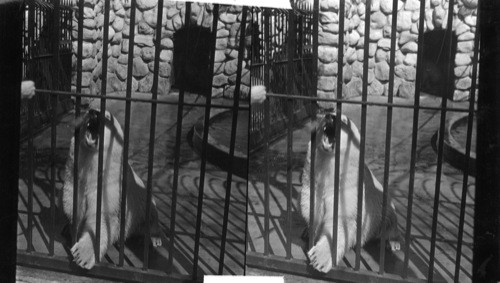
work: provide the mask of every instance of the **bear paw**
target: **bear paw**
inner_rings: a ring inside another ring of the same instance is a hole
[[[308,253],[309,260],[312,267],[317,270],[321,272],[326,273],[332,269],[332,257],[330,249],[330,246],[326,237],[322,236],[315,246],[312,247]]]
[[[400,241],[390,240],[388,241],[387,242],[387,246],[388,250],[390,248],[392,252],[398,251],[402,248],[401,247]]]
[[[151,240],[153,247],[157,247],[162,246],[162,241],[160,236],[156,237],[157,236],[151,236]]]
[[[71,252],[73,257],[73,261],[79,266],[86,269],[91,269],[95,264],[95,258],[94,249],[91,241],[87,238],[82,238],[71,248]]]

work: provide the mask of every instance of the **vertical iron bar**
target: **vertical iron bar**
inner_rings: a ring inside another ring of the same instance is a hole
[[[437,228],[437,224],[439,212],[439,204],[441,184],[441,180],[443,161],[444,134],[445,128],[447,109],[448,94],[454,92],[452,87],[454,80],[450,79],[452,74],[451,70],[452,66],[448,66],[446,71],[448,80],[445,95],[442,99],[439,135],[438,136],[438,153],[434,200],[433,213],[430,254],[430,258],[428,274],[428,280],[433,281],[436,242]],[[453,35],[451,31],[453,20],[453,13],[448,13],[447,31],[445,40],[449,43],[448,58],[448,62],[451,62],[451,54]],[[454,0],[449,0],[449,4],[448,11],[453,11]]]
[[[455,263],[455,267],[454,282],[459,283],[460,268],[464,228],[465,216],[466,203],[468,188],[468,181],[470,166],[470,160],[472,136],[474,113],[475,101],[476,85],[478,66],[479,48],[480,28],[479,30],[480,14],[480,8],[477,11],[477,21],[474,42],[473,66],[471,80],[472,80],[470,92],[469,107],[466,141],[465,160],[465,166],[462,189],[461,202],[460,207],[459,226],[457,246],[457,251]]]
[[[269,170],[269,152],[270,138],[269,134],[270,126],[270,100],[266,99],[264,102],[264,128],[265,158],[264,183],[265,187],[264,190],[264,255],[269,255],[269,244],[270,222],[270,209],[269,205],[270,195]],[[265,41],[264,60],[264,83],[266,88],[270,91],[270,59],[271,51],[270,40],[271,42],[270,27],[271,23],[270,18],[271,10],[266,8],[264,11],[264,28],[265,36],[264,34]]]
[[[500,1],[494,0],[483,0],[478,2],[478,8],[481,12],[481,21],[476,23],[476,29],[480,29],[480,45],[479,86],[477,102],[477,130],[476,165],[475,188],[473,194],[474,203],[473,222],[473,244],[471,248],[473,252],[471,277],[473,282],[500,282],[500,234],[498,222],[500,218],[500,191],[498,187],[500,180],[500,173],[499,158],[500,154],[498,128],[500,102],[499,98],[500,88],[498,81],[500,77],[500,66],[499,62],[500,54],[500,35],[498,31],[500,20]]]
[[[334,178],[334,190],[333,213],[332,249],[332,263],[334,267],[338,265],[337,259],[338,227],[338,205],[339,201],[340,181],[340,142],[335,142],[335,155]],[[337,67],[338,65],[337,86],[337,99],[342,99],[343,93],[343,70],[344,48],[344,42],[345,10],[345,0],[340,0],[339,7],[339,37]],[[342,102],[336,102],[336,113],[335,140],[340,141],[342,118]],[[314,9],[320,9],[318,7]],[[315,59],[316,62],[319,59]]]
[[[4,282],[14,282],[16,278],[16,246],[15,242],[18,237],[19,222],[18,207],[18,201],[20,193],[19,186],[19,173],[26,173],[20,165],[20,131],[21,127],[20,120],[22,68],[22,60],[23,56],[22,47],[23,20],[24,14],[23,1],[3,1],[0,5],[0,47],[0,87],[2,111],[0,113],[1,128],[0,143],[2,149],[0,153],[0,172],[2,183],[2,197],[0,203],[2,210],[0,225],[2,232],[0,236],[0,249],[2,256],[0,275]]]
[[[32,238],[33,216],[33,183],[34,165],[33,154],[34,148],[33,141],[34,103],[34,97],[28,101],[28,169],[28,221],[27,244],[27,252],[32,252]],[[34,5],[29,5],[30,12],[29,17],[28,23],[29,27],[30,47],[32,47],[34,28],[35,23],[34,20]],[[33,65],[30,76],[33,76]]]
[[[224,265],[225,248],[226,242],[228,221],[232,183],[232,176],[233,174],[231,168],[236,165],[234,162],[234,155],[236,139],[236,134],[240,95],[241,78],[242,70],[242,65],[245,48],[247,13],[248,7],[243,5],[242,12],[242,19],[240,25],[240,31],[238,60],[234,95],[233,96],[233,102],[231,132],[229,153],[230,159],[230,165],[226,182],[226,190],[224,210],[223,225],[221,240],[221,245],[218,274],[222,276]],[[209,119],[205,116],[205,125],[208,133],[208,125]],[[215,51],[215,35],[213,45]],[[215,23],[213,27],[216,27]]]
[[[361,107],[361,121],[360,144],[359,169],[358,182],[358,191],[357,214],[357,220],[356,251],[355,270],[359,270],[360,266],[361,250],[361,243],[362,221],[363,219],[362,214],[362,210],[364,194],[364,184],[365,162],[366,125],[367,107],[368,105],[364,104]],[[371,0],[367,0],[365,5],[366,9],[365,14],[365,33],[363,67],[362,101],[366,103],[368,92],[368,68],[370,35]]]
[[[31,79],[34,79],[34,62],[33,64],[34,51],[33,53],[35,38],[35,9],[34,5],[28,5],[29,12],[28,15],[28,48],[27,53],[28,51],[28,57],[31,62],[30,63],[30,67],[26,66],[27,68],[26,76]]]
[[[418,37],[417,64],[417,71],[415,83],[414,106],[412,132],[412,140],[411,145],[409,179],[408,200],[406,220],[404,259],[402,274],[403,279],[407,277],[409,258],[411,234],[412,220],[413,200],[414,196],[413,195],[415,183],[415,172],[417,153],[418,126],[419,122],[419,115],[420,97],[421,83],[423,74],[422,70],[423,64],[424,28],[425,11],[425,1],[420,1],[420,9]]]
[[[203,209],[204,187],[205,178],[206,170],[206,158],[207,160],[206,146],[208,138],[209,124],[210,113],[211,107],[211,95],[207,95],[206,102],[207,107],[205,109],[204,121],[203,138],[201,160],[199,187],[197,207],[196,231],[195,234],[194,257],[193,260],[193,280],[196,280],[198,275],[197,273],[199,258],[199,251],[201,236],[201,229]],[[190,12],[190,3],[186,2],[186,23],[190,20],[189,16]],[[218,21],[214,16],[213,20]],[[215,60],[212,56],[211,61]],[[212,31],[215,33],[217,31]]]
[[[146,198],[146,226],[144,238],[144,252],[143,270],[147,270],[149,266],[149,246],[151,233],[150,220],[153,183],[153,163],[154,157],[155,139],[157,108],[157,102],[151,102],[151,114],[149,144],[148,169],[147,177]],[[154,68],[152,90],[152,99],[156,101],[158,96],[159,66],[161,47],[160,43],[162,26],[163,8],[163,0],[158,0],[157,13],[157,20],[155,48]]]
[[[319,43],[318,45],[319,23],[319,0],[314,0],[313,5],[312,31],[312,56],[312,78],[313,82],[317,82],[318,78],[318,49]],[[313,86],[311,92],[312,97],[317,97],[317,89],[316,84],[313,83]],[[343,36],[341,32],[339,34],[339,41],[341,36]],[[342,21],[339,25],[344,23]],[[339,51],[340,53],[340,48]]]
[[[173,268],[173,255],[175,243],[175,230],[176,210],[177,198],[179,179],[180,155],[182,132],[183,113],[184,103],[184,96],[185,92],[184,79],[181,79],[179,94],[177,114],[177,118],[176,139],[174,155],[174,171],[172,193],[171,213],[170,228],[170,242],[169,249],[168,270],[170,274]],[[185,27],[187,31],[187,37],[189,37],[189,28],[190,24],[189,17],[191,7],[190,2],[186,2],[185,19]],[[184,66],[181,66],[180,76],[183,77],[184,71]]]
[[[33,153],[34,155],[33,134],[34,136],[33,129],[34,125],[33,124],[34,100],[33,98],[28,101],[28,155],[28,205],[27,209],[28,213],[28,217],[27,246],[27,251],[28,253],[33,251],[32,239],[33,231],[33,186],[34,164],[34,160]]]
[[[78,194],[79,186],[78,177],[80,136],[80,127],[75,127],[74,134],[74,153],[73,176],[73,196],[72,219],[71,218],[72,225],[71,229],[72,233],[72,242],[73,246],[77,242],[78,226]],[[82,86],[82,75],[83,71],[82,66],[83,58],[82,60],[83,48],[83,20],[84,0],[80,0],[78,6],[78,31],[77,46],[77,65],[76,70],[77,74],[76,87],[76,92],[81,94]],[[75,120],[80,116],[81,97],[77,96],[75,100]]]
[[[316,149],[316,136],[317,132],[316,128],[311,131],[311,145],[310,150],[311,154],[310,159],[310,174],[309,178],[310,194],[310,199],[309,228],[309,245],[308,249],[311,249],[314,245],[315,234],[314,227],[315,205],[315,171]]]
[[[380,241],[379,274],[384,274],[385,270],[385,252],[387,232],[386,229],[387,213],[389,190],[389,177],[391,148],[392,130],[393,107],[389,106],[387,109],[386,134],[384,169],[383,192],[382,215],[382,231]],[[393,4],[392,18],[391,35],[390,61],[388,99],[389,104],[393,104],[394,88],[395,67],[396,35],[397,27],[398,1],[394,1]]]
[[[110,1],[104,1],[104,13],[103,36],[102,66],[102,73],[101,75],[102,79],[99,120],[99,131],[98,148],[99,146],[97,181],[97,203],[95,245],[94,249],[95,253],[95,262],[100,263],[101,224],[102,204],[103,179],[104,145],[104,133],[105,121],[106,101],[107,73],[108,46],[110,6]],[[129,52],[133,52],[130,49]]]
[[[287,115],[288,119],[287,130],[287,218],[287,229],[286,258],[291,260],[292,256],[291,252],[292,240],[292,194],[293,190],[292,183],[292,165],[293,143],[294,104],[292,99],[287,99]],[[288,14],[288,37],[287,60],[287,77],[288,81],[287,86],[287,94],[293,94],[295,79],[294,67],[295,43],[295,14],[292,12]]]
[[[122,267],[124,263],[125,221],[128,184],[127,180],[129,177],[127,168],[129,165],[129,139],[130,131],[131,109],[131,101],[127,100],[125,105],[124,140],[123,152],[122,175],[121,207],[120,216],[120,233],[119,256],[119,261],[118,266]],[[130,100],[132,91],[133,72],[133,55],[135,35],[136,0],[131,0],[129,32],[128,60],[127,65],[127,75],[126,98]]]
[[[49,255],[54,255],[54,240],[56,236],[55,221],[55,200],[56,190],[55,186],[56,178],[56,172],[55,155],[56,143],[57,107],[57,98],[55,95],[51,95],[51,106],[52,110],[51,129],[51,194],[50,203],[51,207],[50,214],[52,233],[49,237]],[[60,54],[59,50],[60,38],[60,27],[59,23],[60,11],[60,4],[59,0],[54,0],[53,27],[53,55],[54,53],[53,67],[54,77],[56,81],[53,83],[53,87],[57,90],[61,90],[61,85],[58,80],[60,72],[59,68],[60,64]]]

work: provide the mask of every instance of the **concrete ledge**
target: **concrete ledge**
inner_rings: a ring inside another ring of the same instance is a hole
[[[242,150],[235,147],[233,163],[231,162],[231,158],[229,154],[229,147],[221,141],[221,137],[212,135],[209,130],[208,141],[206,145],[207,155],[207,159],[212,163],[227,171],[231,170],[232,173],[243,178],[247,178],[248,158],[247,149]],[[196,151],[201,155],[203,144],[204,117],[201,117],[193,127],[192,143]],[[232,115],[232,110],[212,110],[209,121],[209,126],[216,122],[226,119],[231,119]],[[238,138],[243,138],[248,142],[248,134],[244,137],[235,137]],[[248,111],[239,111],[240,115],[245,115],[240,112],[249,114]],[[229,138],[231,129],[227,129],[228,131],[226,138]],[[247,129],[248,125],[245,125],[245,129]],[[239,126],[243,126],[240,123],[239,121]]]
[[[467,157],[466,152],[466,141],[458,141],[453,133],[456,128],[465,123],[466,127],[468,122],[468,114],[455,114],[446,123],[444,136],[443,155],[444,159],[451,164],[451,165],[464,171],[468,168],[469,175],[476,176],[476,157],[475,148],[471,147],[470,154],[470,158]],[[438,129],[432,139],[433,148],[437,151],[439,133]],[[475,132],[471,138],[475,138]],[[468,167],[467,164],[467,159],[468,161]]]

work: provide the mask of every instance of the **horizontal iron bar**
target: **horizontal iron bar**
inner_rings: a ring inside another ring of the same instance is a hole
[[[17,264],[37,268],[42,268],[65,272],[80,276],[84,276],[113,279],[118,280],[142,282],[192,282],[191,277],[186,275],[176,274],[171,274],[167,275],[165,272],[149,269],[147,272],[142,270],[138,267],[118,267],[113,264],[103,262],[93,267],[90,271],[78,272],[77,268],[72,266],[68,261],[67,257],[57,256],[49,256],[46,254],[36,252],[28,253],[19,249],[17,252]]]
[[[310,273],[306,260],[290,259],[273,255],[265,256],[263,254],[254,252],[247,252],[247,266],[249,267],[280,272],[285,272],[289,274],[293,274],[310,278],[326,280],[336,280],[352,282],[423,282],[427,282],[425,279],[409,278],[403,279],[401,276],[389,274],[379,275],[376,271],[371,272],[366,270],[362,270],[354,271],[353,269],[345,267],[336,267],[325,275],[321,276]]]
[[[423,106],[418,105],[418,106],[393,103],[374,102],[366,101],[366,102],[354,100],[344,99],[331,99],[311,97],[296,95],[279,94],[273,93],[268,93],[267,96],[268,97],[287,99],[298,99],[314,101],[331,102],[340,102],[346,104],[354,104],[374,106],[389,106],[399,108],[417,109],[432,110],[441,110],[441,107]],[[449,107],[445,109],[446,111],[463,112],[469,112],[469,109],[461,108],[451,108]]]
[[[120,96],[110,95],[106,95],[104,99],[109,100],[130,101],[139,102],[152,103],[172,105],[176,105],[179,103],[176,101],[169,101],[154,99],[132,98],[128,98]],[[66,91],[58,91],[42,89],[37,89],[35,93],[46,94],[54,94],[64,96],[80,97],[99,98],[99,99],[103,98],[101,95],[85,94]],[[210,107],[214,108],[227,109],[233,109],[233,105],[212,104]],[[207,104],[195,103],[182,103],[186,106],[201,107],[207,107]],[[241,110],[249,110],[249,105],[240,105],[238,109]]]

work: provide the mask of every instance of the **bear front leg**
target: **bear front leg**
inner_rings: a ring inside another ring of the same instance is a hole
[[[86,269],[91,269],[95,264],[94,246],[93,243],[94,242],[90,233],[86,228],[81,236],[75,244],[71,249],[71,252],[73,257],[73,261],[79,266]]]
[[[318,236],[318,240],[316,244],[309,250],[308,255],[310,262],[311,266],[315,269],[321,272],[326,273],[330,271],[333,267],[332,256],[333,238],[332,240],[333,224],[330,218],[328,225],[326,223],[324,227]],[[337,266],[344,256],[346,251],[346,236],[344,232],[344,227],[339,223],[337,234],[337,247],[336,264]]]
[[[165,238],[165,236],[159,224],[159,220],[158,213],[155,204],[153,200],[151,207],[150,220],[150,237],[153,247],[158,247],[162,245],[162,237]]]
[[[95,250],[96,222],[94,217],[90,216],[91,220],[86,223],[81,236],[75,245],[71,249],[71,254],[72,252],[74,262],[82,268],[89,269],[93,268],[95,264]],[[100,241],[99,250],[99,261],[103,258],[107,251],[110,241],[115,235],[119,229],[115,224],[112,228],[114,222],[109,223],[104,216],[101,219]]]

